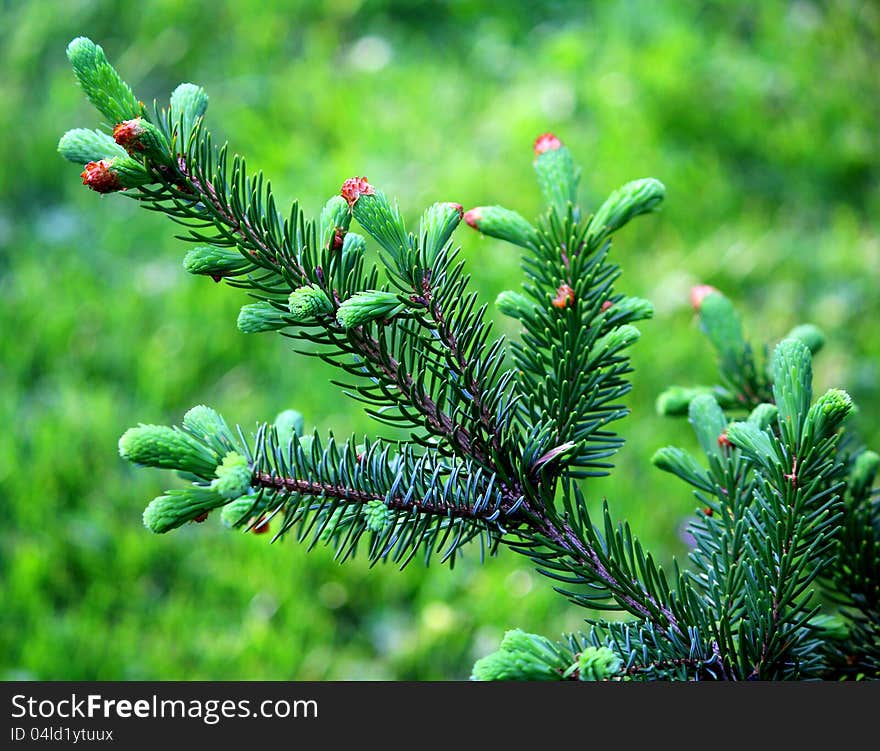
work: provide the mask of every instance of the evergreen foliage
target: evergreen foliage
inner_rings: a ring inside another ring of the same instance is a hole
[[[341,370],[341,385],[379,421],[407,430],[409,440],[304,435],[302,416],[290,410],[252,432],[231,428],[210,407],[193,407],[177,427],[141,425],[120,438],[120,456],[138,464],[177,471],[188,485],[170,489],[147,505],[143,523],[161,534],[218,510],[223,524],[332,547],[342,561],[362,550],[372,562],[438,558],[453,564],[465,544],[476,541],[484,554],[504,545],[529,558],[573,604],[623,613],[623,620],[590,620],[590,629],[555,642],[517,630],[508,632],[499,649],[474,665],[474,679],[631,680],[767,680],[880,676],[880,512],[873,486],[880,460],[845,429],[853,401],[840,389],[812,398],[812,357],[824,340],[816,327],[799,327],[774,347],[751,347],[732,303],[713,287],[696,287],[691,299],[719,363],[719,385],[670,389],[657,400],[661,413],[688,415],[704,457],[671,447],[657,451],[654,464],[691,484],[700,508],[689,527],[694,540],[689,567],[662,568],[606,503],[599,514],[589,512],[582,487],[607,472],[623,442],[614,424],[627,415],[629,349],[641,336],[634,324],[653,315],[650,303],[615,291],[620,269],[611,259],[612,236],[634,218],[657,209],[666,189],[652,177],[624,184],[591,214],[576,203],[579,171],[569,150],[551,133],[536,139],[534,167],[548,208],[532,222],[503,206],[463,207],[444,201],[427,208],[416,233],[408,230],[396,204],[363,177],[350,178],[313,221],[295,203],[282,215],[263,173],[250,174],[243,159],[215,146],[204,125],[208,96],[194,83],[175,88],[168,107],[143,107],[94,42],[80,37],[67,48],[75,76],[114,132],[113,144],[98,131],[70,130],[58,144],[62,156],[84,167],[82,182],[100,193],[120,192],[175,220],[195,247],[184,259],[185,269],[248,291],[255,301],[244,306],[237,322],[243,332],[277,331]],[[501,294],[496,305],[522,327],[517,342],[492,338],[484,306],[471,291],[452,235],[462,219],[474,229],[522,249],[523,288]],[[379,265],[367,261],[365,238],[349,231],[352,218],[377,245]]]

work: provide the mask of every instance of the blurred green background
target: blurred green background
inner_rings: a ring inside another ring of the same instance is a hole
[[[481,566],[475,549],[454,569],[369,567],[361,560],[339,567],[323,549],[307,555],[293,543],[227,532],[216,519],[160,537],[141,527],[140,511],[170,478],[126,465],[117,457],[117,437],[136,422],[174,422],[193,404],[205,402],[247,427],[293,405],[310,423],[341,434],[374,430],[358,405],[340,398],[326,365],[293,355],[280,336],[242,336],[233,325],[243,294],[184,274],[174,224],[118,196],[101,197],[81,187],[77,168],[62,161],[54,147],[65,129],[100,123],[74,82],[64,54],[68,40],[83,33],[99,42],[144,102],[164,97],[184,79],[204,84],[210,95],[209,128],[271,177],[279,199],[298,199],[313,214],[349,175],[364,174],[398,199],[410,219],[433,200],[505,204],[531,217],[540,207],[531,169],[531,140],[546,129],[561,135],[583,165],[582,196],[588,208],[629,178],[656,176],[669,188],[664,210],[622,231],[614,251],[625,272],[618,289],[654,300],[657,312],[636,349],[632,415],[621,427],[628,440],[613,477],[586,486],[594,505],[606,497],[663,562],[687,552],[679,532],[695,505],[685,486],[651,468],[648,457],[662,444],[694,444],[685,423],[657,417],[652,402],[666,385],[708,382],[715,370],[686,300],[692,283],[712,283],[736,300],[755,339],[773,342],[800,321],[821,324],[831,339],[816,363],[818,387],[848,387],[861,406],[858,424],[867,441],[880,446],[880,304],[878,298],[880,179],[880,13],[876,4],[859,2],[532,2],[524,3],[207,0],[115,2],[47,1],[0,4],[0,424],[0,679],[462,679],[510,626],[554,636],[581,626],[585,612],[568,604],[521,559],[507,551]],[[516,251],[464,229],[457,233],[476,285],[487,299],[520,282]],[[499,316],[498,330],[515,333]]]

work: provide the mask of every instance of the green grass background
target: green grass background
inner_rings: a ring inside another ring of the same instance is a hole
[[[686,553],[679,532],[695,505],[685,486],[650,467],[649,457],[661,444],[694,444],[685,423],[656,416],[652,402],[667,384],[707,382],[715,369],[686,300],[692,283],[712,283],[737,302],[755,339],[772,343],[798,322],[814,321],[829,333],[829,344],[816,363],[818,387],[845,386],[859,402],[858,426],[869,443],[880,444],[880,306],[876,292],[880,259],[879,7],[863,2],[488,2],[145,0],[126,3],[45,0],[0,5],[0,666],[2,679],[462,679],[510,626],[554,636],[581,626],[584,615],[511,552],[480,565],[475,549],[455,569],[335,564],[325,549],[306,554],[291,541],[269,545],[265,536],[230,534],[215,520],[160,537],[141,527],[140,511],[169,478],[125,465],[117,456],[117,437],[136,422],[174,422],[190,405],[205,402],[248,427],[291,405],[305,413],[308,423],[341,435],[374,430],[358,404],[340,398],[326,365],[294,355],[280,336],[242,336],[233,325],[243,294],[184,274],[174,224],[118,196],[101,197],[81,187],[77,169],[56,155],[57,138],[70,127],[95,127],[100,121],[75,84],[63,52],[69,39],[84,33],[100,43],[142,100],[162,99],[184,79],[200,83],[210,92],[209,128],[270,177],[280,200],[298,199],[313,214],[349,175],[363,174],[395,196],[411,220],[433,200],[504,204],[530,217],[540,209],[531,167],[531,142],[548,129],[563,137],[583,166],[582,197],[589,208],[626,180],[655,175],[669,188],[663,212],[640,220],[620,234],[614,251],[625,272],[618,288],[654,300],[657,312],[635,350],[631,417],[620,426],[628,441],[612,477],[585,486],[594,507],[605,497],[663,562]],[[462,228],[457,234],[476,286],[488,301],[520,281],[517,252]],[[498,331],[516,334],[499,315]]]

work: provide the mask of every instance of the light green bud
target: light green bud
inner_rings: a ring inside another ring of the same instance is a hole
[[[211,483],[211,488],[223,498],[230,500],[240,497],[248,492],[253,474],[246,458],[237,452],[233,451],[226,454],[221,463],[216,469],[215,478]]]
[[[651,211],[659,205],[665,196],[665,187],[658,179],[646,178],[630,182],[613,192],[591,219],[587,235],[587,244],[593,248],[598,247],[606,238],[637,216]]]
[[[535,309],[535,304],[524,295],[510,290],[504,290],[496,298],[495,303],[499,310],[503,315],[521,320],[531,311]]]
[[[826,340],[824,333],[816,326],[812,324],[802,324],[792,329],[785,338],[795,338],[801,340],[810,350],[811,354],[816,355],[823,347]]]
[[[423,239],[422,247],[427,265],[431,265],[439,252],[445,247],[463,217],[463,210],[461,204],[446,202],[438,202],[426,209],[421,220],[420,229],[420,234]]]
[[[274,423],[279,445],[283,448],[287,446],[294,435],[298,436],[302,436],[304,431],[304,419],[301,413],[292,409],[288,409],[278,414],[275,419]]]
[[[405,304],[401,302],[397,293],[373,290],[356,293],[341,304],[337,312],[337,320],[340,326],[347,328],[352,328],[377,319],[388,319],[401,312],[405,309]]]
[[[576,204],[577,189],[580,176],[580,169],[576,167],[570,151],[553,134],[546,134],[538,138],[535,144],[536,157],[534,161],[534,167],[540,188],[546,202],[555,207],[560,215],[564,216],[569,204]]]
[[[620,672],[623,662],[610,648],[604,647],[588,647],[579,654],[577,662],[578,666],[578,677],[580,681],[599,681],[606,680],[615,676]]]
[[[337,194],[330,198],[323,207],[319,221],[320,236],[319,240],[321,247],[328,248],[332,246],[336,237],[336,229],[344,235],[347,233],[351,219],[351,213],[347,201],[342,196]]]
[[[84,166],[87,162],[97,162],[104,159],[127,156],[126,151],[114,141],[112,137],[102,131],[78,128],[67,131],[60,140],[57,148],[60,154],[67,160]]]
[[[156,498],[148,505],[143,514],[144,525],[154,533],[165,533],[187,522],[199,519],[212,510],[225,504],[226,500],[211,489],[194,485],[187,488],[170,490],[164,495]]]
[[[498,650],[478,660],[473,666],[471,679],[479,681],[557,681],[563,679],[563,674],[568,666],[550,641],[543,637],[517,629],[506,632]]]
[[[208,95],[202,87],[191,83],[180,83],[172,93],[170,100],[170,112],[176,123],[175,129],[180,143],[179,151],[185,151],[188,146],[194,127],[205,114],[208,104]]]
[[[186,412],[182,421],[185,428],[200,438],[207,440],[216,440],[219,436],[230,442],[234,441],[234,437],[223,417],[215,410],[205,405],[196,405]]]
[[[315,321],[317,316],[328,313],[332,311],[332,304],[324,291],[315,284],[311,284],[297,288],[291,292],[288,302],[291,318],[300,323],[309,323]]]
[[[471,209],[464,214],[464,219],[467,224],[483,234],[497,238],[528,249],[534,248],[537,242],[537,231],[533,225],[516,212],[497,205],[491,206],[481,206]]]
[[[368,502],[364,507],[364,518],[367,529],[373,532],[380,532],[391,523],[393,516],[393,512],[387,507],[383,501],[375,499]]]
[[[261,301],[256,303],[245,305],[241,308],[237,321],[237,328],[244,333],[259,333],[278,330],[288,325],[280,311],[268,301]]]
[[[67,55],[72,65],[76,77],[86,95],[95,107],[108,119],[108,123],[113,125],[141,115],[142,107],[130,88],[123,80],[107,59],[102,48],[86,37],[79,37],[70,42],[67,49]]]
[[[252,266],[247,259],[237,250],[230,248],[224,248],[213,246],[199,246],[188,252],[184,257],[183,264],[186,271],[191,274],[211,276],[216,281],[228,276],[234,276]]]
[[[121,457],[134,463],[146,466],[189,472],[203,478],[212,477],[220,459],[216,452],[192,436],[176,428],[160,425],[146,425],[142,424],[126,431],[119,440],[119,452]]]

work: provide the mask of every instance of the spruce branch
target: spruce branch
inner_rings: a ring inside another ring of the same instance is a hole
[[[489,327],[482,322],[486,307],[477,309],[451,245],[451,235],[463,213],[455,204],[438,204],[427,212],[419,238],[407,232],[397,208],[362,177],[345,181],[341,193],[355,218],[383,249],[382,259],[390,279],[404,295],[397,296],[379,286],[377,268],[364,272],[360,257],[346,267],[344,279],[332,272],[343,266],[333,254],[347,230],[344,214],[329,201],[317,227],[293,205],[287,218],[278,213],[269,183],[260,174],[249,177],[244,159],[214,148],[203,122],[207,98],[189,84],[175,92],[169,109],[154,108],[158,132],[149,149],[133,149],[151,178],[132,195],[148,208],[168,214],[187,229],[183,238],[200,244],[201,249],[187,259],[188,268],[251,290],[259,302],[245,307],[238,323],[246,331],[273,330],[320,345],[319,356],[366,380],[354,390],[374,407],[371,414],[385,421],[407,423],[442,441],[436,445],[414,433],[415,444],[423,448],[418,460],[438,466],[445,446],[451,451],[453,471],[473,495],[485,478],[502,499],[494,515],[553,544],[565,543],[562,550],[637,613],[662,613],[663,609],[635,585],[619,583],[596,554],[593,541],[581,539],[566,522],[547,513],[549,495],[538,487],[551,488],[560,477],[578,428],[594,434],[599,447],[587,455],[594,464],[620,442],[596,426],[626,413],[621,408],[597,409],[587,428],[562,419],[565,411],[581,402],[581,394],[571,390],[557,405],[557,430],[523,421],[511,373],[501,371],[505,352],[501,341],[488,345]],[[649,209],[657,201],[654,184],[645,183],[646,191],[624,190],[603,207],[601,226],[577,219],[571,206],[565,222],[550,216],[541,232],[509,210],[490,209],[465,215],[471,225],[563,261],[572,303],[608,295],[617,270],[602,265],[609,235],[631,217]],[[594,396],[601,406],[625,393],[626,360],[618,354],[636,335],[622,323],[644,315],[645,306],[629,306],[623,316],[608,315],[604,299],[594,307],[604,318],[584,343]],[[328,478],[261,468],[255,463],[250,488],[291,499],[319,496],[337,501],[398,503],[397,496],[381,495]],[[129,147],[154,125],[144,112],[137,121],[115,128],[117,139]],[[571,160],[561,153],[537,159],[536,168],[547,186],[546,169],[569,169]],[[457,500],[454,508],[423,501],[423,511],[468,516],[467,504]],[[601,254],[580,266],[574,248],[590,246],[583,259],[595,250],[600,238],[606,243]],[[257,436],[256,456],[278,456],[262,431]],[[575,373],[581,346],[575,337],[568,352],[567,367]],[[532,437],[524,452],[516,439],[524,429]],[[548,382],[556,389],[567,385],[552,372]],[[236,249],[243,259],[238,263],[223,248]],[[446,371],[438,369],[435,354],[442,353]],[[155,145],[165,143],[170,153],[156,154]],[[533,294],[546,304],[547,296],[536,287]],[[323,301],[316,308],[305,290]],[[576,321],[568,320],[569,331],[576,334]],[[325,463],[310,467],[319,474]]]
[[[614,522],[607,501],[594,524],[581,483],[608,473],[623,441],[613,428],[627,413],[629,349],[641,336],[633,324],[653,316],[651,303],[615,290],[621,271],[612,259],[613,236],[631,220],[658,208],[666,189],[652,177],[625,184],[590,214],[576,202],[580,171],[566,145],[547,132],[534,142],[534,169],[548,208],[533,222],[498,204],[465,210],[451,201],[431,204],[412,233],[397,203],[363,177],[349,178],[312,220],[294,202],[286,214],[279,212],[270,183],[224,145],[216,149],[204,124],[208,95],[196,84],[180,84],[166,107],[144,108],[95,43],[80,37],[68,48],[75,75],[114,133],[76,129],[61,137],[59,152],[83,167],[82,182],[99,193],[120,192],[185,227],[180,238],[196,245],[184,258],[185,270],[249,292],[236,324],[245,333],[276,331],[294,341],[298,352],[318,356],[346,374],[337,383],[378,421],[409,434],[394,440],[305,434],[303,416],[289,409],[252,432],[230,428],[216,411],[201,405],[187,412],[179,426],[141,425],[123,434],[119,454],[136,464],[174,470],[187,485],[166,490],[146,507],[143,523],[159,534],[217,513],[226,526],[332,548],[341,561],[365,548],[371,562],[438,558],[451,564],[472,540],[491,555],[503,544],[530,559],[574,604],[601,611],[625,611],[631,621],[590,620],[591,630],[558,643],[514,629],[497,650],[474,665],[474,679],[621,680],[725,680],[880,676],[880,583],[880,514],[874,483],[880,459],[856,443],[845,422],[854,405],[846,393],[835,388],[813,400],[811,358],[825,339],[815,326],[798,326],[774,349],[751,346],[732,302],[707,284],[692,289],[692,303],[719,363],[719,385],[671,388],[657,400],[661,413],[688,415],[705,460],[680,447],[657,451],[653,463],[691,485],[700,509],[688,528],[694,540],[686,570],[673,560],[669,575],[624,522]],[[496,307],[519,323],[520,335],[510,343],[495,337],[453,242],[460,221],[489,237],[513,244],[522,253],[523,288],[499,294]],[[366,263],[368,240],[378,246],[379,265]],[[830,613],[814,592],[818,586],[839,609]]]

